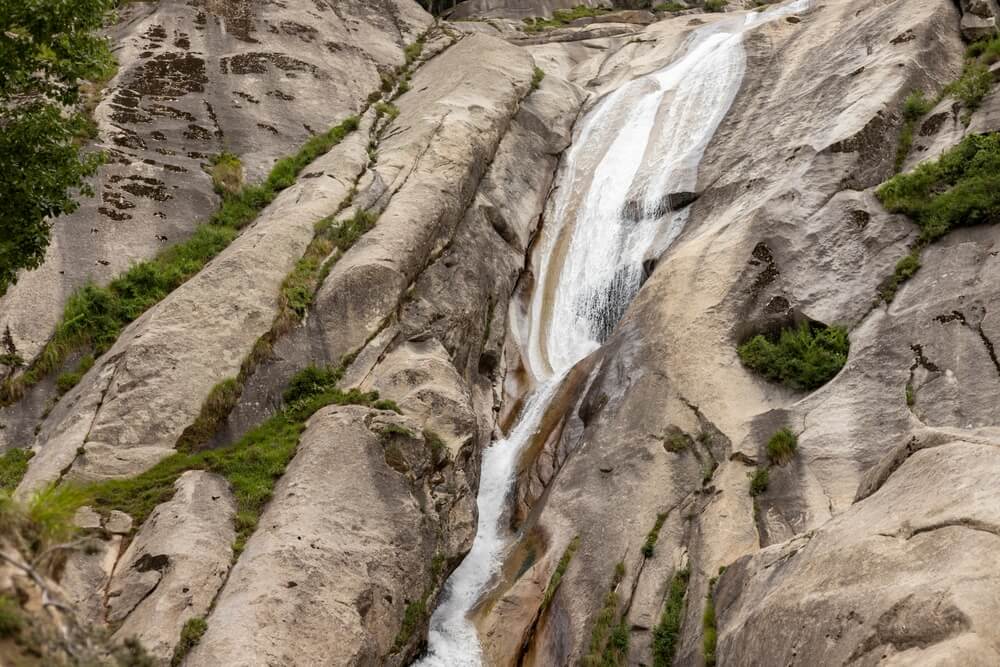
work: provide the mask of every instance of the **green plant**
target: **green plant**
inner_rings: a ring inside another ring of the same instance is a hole
[[[182,663],[187,655],[199,642],[204,634],[207,630],[207,623],[204,618],[198,617],[194,617],[187,620],[182,628],[179,641],[174,650],[171,660],[171,667],[179,667]]]
[[[192,451],[208,442],[217,429],[219,424],[226,418],[238,401],[242,392],[242,384],[235,378],[229,378],[216,384],[209,392],[195,421],[186,428],[178,440],[177,449],[181,451]]]
[[[726,0],[705,0],[705,4],[704,7],[707,12],[724,12],[727,4]]]
[[[124,274],[105,287],[86,285],[71,295],[53,336],[31,368],[18,378],[6,380],[0,390],[0,405],[17,400],[23,390],[57,368],[73,351],[88,347],[100,355],[112,345],[122,329],[200,270],[208,261],[228,246],[242,228],[276,197],[278,192],[294,183],[296,175],[311,162],[328,151],[358,127],[358,117],[350,117],[327,132],[313,135],[294,156],[276,162],[264,184],[243,187],[238,193],[225,196],[220,207],[209,219],[209,224],[201,224],[190,238],[163,251],[153,259],[135,264]]]
[[[759,467],[752,472],[748,472],[748,476],[750,480],[749,493],[751,497],[756,497],[764,493],[768,489],[769,481],[769,472],[767,468]]]
[[[689,445],[690,440],[688,436],[681,432],[674,432],[664,437],[664,446],[667,452],[678,453],[687,449]]]
[[[545,77],[545,73],[542,69],[537,66],[534,66],[533,71],[531,82],[531,90],[537,90],[540,86]]]
[[[647,537],[642,548],[642,552],[645,558],[649,558],[653,556],[656,543],[657,542],[659,533],[667,517],[667,513],[659,513],[653,527],[647,535]]]
[[[211,173],[213,185],[217,193],[221,195],[237,193],[242,185],[243,177],[243,168],[239,157],[229,152],[224,152],[209,158],[212,166]]]
[[[310,365],[297,372],[290,380],[283,394],[283,400],[288,405],[294,404],[300,401],[306,400],[333,389],[343,376],[343,370],[330,367],[319,367]]]
[[[907,406],[912,407],[915,403],[915,395],[913,387],[911,383],[907,383],[905,387],[905,398]]]
[[[945,234],[954,227],[990,223],[1000,220],[1000,132],[984,135],[970,135],[935,161],[924,162],[910,173],[897,175],[877,190],[877,196],[890,212],[908,214],[922,229],[921,240],[930,242]]]
[[[993,82],[989,67],[976,60],[967,62],[959,79],[951,84],[945,89],[945,93],[953,96],[962,102],[967,109],[973,110],[979,107],[982,101],[989,92]]]
[[[604,598],[604,603],[595,621],[591,636],[588,653],[583,658],[581,663],[587,667],[613,667],[623,663],[624,655],[628,640],[628,630],[623,618],[619,624],[615,623],[619,599],[617,589],[625,574],[624,563],[620,562],[616,564],[610,587]]]
[[[447,455],[447,447],[441,437],[436,433],[428,429],[424,429],[422,433],[425,443],[431,450],[435,460],[440,462]]]
[[[384,410],[396,412],[398,414],[404,414],[396,402],[388,399],[380,399],[373,404],[373,407],[380,410]]]
[[[420,625],[427,616],[430,599],[444,571],[445,559],[442,554],[438,553],[432,559],[429,570],[430,576],[421,597],[408,603],[404,610],[404,616],[399,630],[394,641],[393,652],[397,652],[407,645]]]
[[[382,428],[380,432],[383,438],[388,439],[397,436],[405,438],[414,438],[415,434],[407,428],[393,423],[387,423]]]
[[[601,7],[591,7],[584,5],[579,5],[571,9],[563,10],[554,10],[552,19],[542,18],[524,18],[526,32],[537,32],[560,27],[567,25],[579,19],[595,17],[609,12],[611,10]]]
[[[424,45],[424,40],[422,37],[404,48],[405,65],[408,67],[418,59],[422,53]]]
[[[376,104],[375,107],[376,114],[380,116],[386,116],[391,120],[397,118],[400,112],[398,108],[391,103],[382,101]]]
[[[980,40],[973,43],[966,50],[966,58],[971,59],[977,59],[982,63],[986,65],[992,65],[1000,60],[1000,36],[995,36],[989,39]]]
[[[579,536],[576,536],[568,545],[560,559],[554,571],[546,588],[540,607],[541,613],[545,610],[551,602],[574,555],[579,546]]]
[[[710,667],[714,666],[716,662],[717,632],[713,590],[716,579],[712,578],[709,582],[702,622],[703,628],[703,654],[705,666]]]
[[[20,606],[16,600],[6,595],[0,595],[0,638],[8,638],[16,636],[24,626],[24,620]]]
[[[905,120],[915,121],[930,112],[934,105],[933,101],[926,99],[924,92],[921,90],[915,90],[907,96],[904,102],[904,106],[903,115]]]
[[[76,368],[72,371],[60,374],[57,378],[56,383],[57,389],[60,394],[64,394],[74,387],[86,373],[94,365],[95,361],[93,354],[87,354],[81,359]]]
[[[17,448],[9,450],[0,456],[0,493],[11,494],[20,482],[27,470],[29,461],[34,455],[33,450]]]
[[[849,350],[848,332],[840,327],[827,327],[803,322],[798,328],[784,328],[776,338],[770,338],[763,335],[756,335],[738,348],[738,354],[744,365],[770,380],[780,382],[795,389],[816,389],[834,377],[846,363]]]
[[[678,12],[683,11],[688,8],[680,3],[673,1],[659,3],[653,7],[653,11],[658,12]]]
[[[670,583],[668,595],[660,621],[653,633],[653,667],[671,667],[675,653],[683,619],[684,605],[689,578],[689,571],[686,569],[675,572]]]
[[[888,303],[892,301],[900,286],[912,277],[921,268],[920,257],[921,252],[925,244],[920,242],[909,254],[897,262],[894,273],[880,290],[880,295],[884,301]]]
[[[769,460],[773,465],[782,465],[791,459],[797,448],[797,437],[789,428],[782,428],[773,435],[769,440],[766,447]]]

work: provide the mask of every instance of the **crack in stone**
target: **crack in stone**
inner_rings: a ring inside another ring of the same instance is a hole
[[[896,535],[903,534],[907,541],[920,534],[950,527],[959,527],[981,532],[985,532],[1000,537],[1000,526],[977,519],[966,517],[961,518],[946,520],[938,522],[917,528],[903,529]]]

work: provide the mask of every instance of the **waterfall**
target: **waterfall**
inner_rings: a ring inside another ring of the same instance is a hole
[[[553,395],[570,368],[603,344],[642,284],[645,260],[662,254],[682,231],[688,217],[688,209],[670,210],[672,194],[695,191],[699,163],[706,147],[731,106],[742,82],[746,61],[742,45],[742,34],[757,25],[807,9],[810,0],[798,0],[766,11],[730,16],[692,32],[679,57],[663,68],[633,80],[601,99],[581,122],[573,145],[564,159],[539,242],[539,271],[531,302],[528,340],[524,341],[529,369],[541,385],[529,398],[509,436],[492,444],[484,453],[478,499],[478,528],[472,549],[446,583],[443,602],[431,617],[428,654],[416,664],[426,667],[478,667],[483,662],[478,636],[468,614],[497,576],[512,540],[503,520],[518,458],[537,430]]]

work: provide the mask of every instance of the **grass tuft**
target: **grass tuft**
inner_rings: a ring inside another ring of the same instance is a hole
[[[187,620],[181,630],[180,639],[174,650],[170,663],[171,667],[178,667],[181,665],[188,654],[199,642],[204,634],[207,630],[207,622],[202,617],[194,617]]]
[[[540,86],[545,77],[545,73],[542,69],[537,66],[533,67],[533,73],[531,81],[531,91],[537,90]]]
[[[541,614],[549,606],[574,555],[579,546],[579,536],[576,536],[567,547],[559,561],[555,570],[552,575],[544,593],[540,609]]]
[[[34,455],[32,450],[18,448],[9,450],[0,457],[0,493],[11,494],[17,487],[27,470],[29,462]]]
[[[689,571],[686,569],[675,572],[671,580],[667,599],[660,622],[653,632],[653,667],[671,667],[675,654],[683,620],[684,605],[689,578]]]
[[[642,552],[645,558],[650,558],[653,556],[659,533],[667,517],[667,513],[659,513],[653,527],[647,535],[647,537],[642,548]]]
[[[756,497],[767,491],[769,484],[769,472],[767,468],[759,467],[752,472],[748,472],[747,475],[750,480],[749,493],[751,497]]]
[[[537,17],[524,19],[526,32],[533,33],[566,26],[579,19],[599,16],[610,12],[611,10],[601,7],[590,7],[583,4],[570,9],[554,11],[552,18],[541,18]]]
[[[797,437],[789,428],[782,428],[773,435],[768,442],[766,447],[769,460],[773,465],[782,465],[791,459],[795,454],[797,447]]]
[[[243,185],[243,168],[239,157],[229,152],[224,152],[210,158],[212,183],[216,192],[221,195],[235,195]]]

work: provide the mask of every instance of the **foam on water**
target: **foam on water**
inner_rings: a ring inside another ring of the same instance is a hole
[[[540,275],[533,294],[526,348],[532,373],[543,384],[529,397],[513,431],[484,451],[479,492],[477,533],[471,550],[446,583],[443,600],[431,618],[428,654],[417,663],[423,667],[478,667],[482,662],[481,646],[469,613],[496,579],[513,538],[503,520],[519,454],[537,431],[553,394],[570,368],[601,345],[642,285],[644,259],[661,255],[685,227],[688,210],[668,211],[664,199],[672,193],[693,191],[704,150],[728,111],[740,87],[746,64],[742,35],[754,26],[807,9],[810,0],[798,0],[783,6],[724,19],[693,32],[681,56],[662,69],[636,79],[607,95],[587,114],[560,171],[555,202],[540,239]]]

